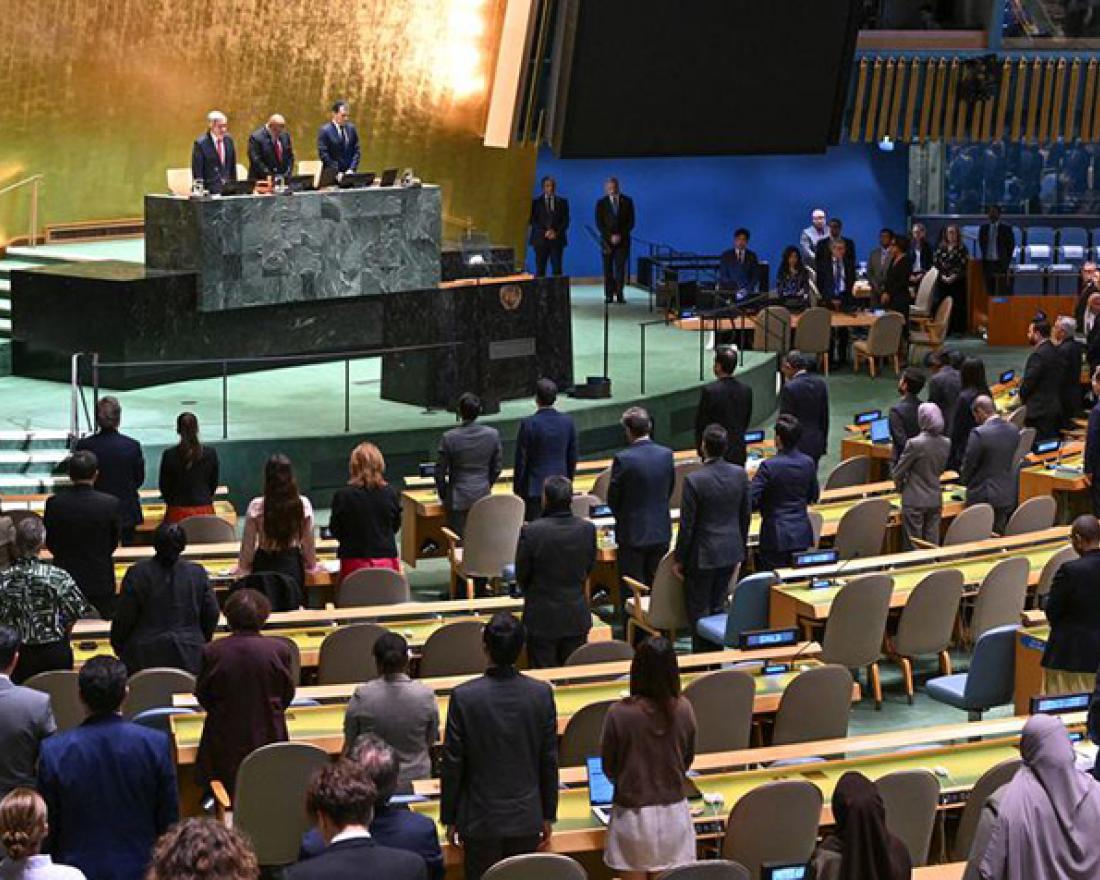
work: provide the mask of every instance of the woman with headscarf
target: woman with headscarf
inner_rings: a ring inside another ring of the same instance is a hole
[[[866,776],[857,772],[847,772],[839,780],[832,796],[832,809],[836,828],[834,833],[825,838],[816,851],[811,862],[812,876],[817,880],[908,880],[912,873],[911,859],[905,844],[887,830],[884,804],[876,787]]]
[[[218,622],[219,610],[205,568],[180,557],[186,546],[186,537],[180,525],[162,524],[155,534],[155,556],[130,566],[124,577],[116,613],[111,625],[111,644],[131,675],[150,667],[169,667],[182,669],[197,675],[201,667],[203,645],[211,640]]]
[[[1092,880],[1100,876],[1100,785],[1086,772],[1075,767],[1075,752],[1063,723],[1055,716],[1035,715],[1024,725],[1020,745],[1022,764],[1011,781],[996,792],[985,807],[964,877],[985,880]]]
[[[904,533],[908,542],[915,538],[938,545],[942,507],[942,491],[941,480],[950,452],[950,440],[943,435],[944,420],[938,404],[927,402],[918,405],[917,420],[920,432],[908,440],[890,474],[902,496],[902,523]]]

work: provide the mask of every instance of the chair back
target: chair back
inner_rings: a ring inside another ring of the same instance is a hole
[[[214,515],[197,515],[187,517],[179,522],[180,526],[186,536],[188,545],[216,543],[232,543],[237,541],[236,529],[230,522]]]
[[[1013,457],[1012,464],[1013,470],[1021,466],[1024,458],[1029,454],[1033,447],[1036,439],[1037,433],[1036,428],[1017,425],[1019,429],[1018,445]]]
[[[829,352],[831,341],[831,310],[823,307],[813,307],[802,313],[795,329],[793,347],[802,352],[813,354],[821,354]]]
[[[753,350],[759,352],[775,352],[784,353],[790,349],[791,330],[792,320],[790,311],[782,306],[768,306],[757,313],[753,318]]]
[[[237,180],[244,181],[248,179],[248,170],[245,165],[241,163],[237,163],[236,166]]]
[[[297,860],[302,835],[309,829],[311,823],[303,807],[308,786],[313,776],[330,761],[326,752],[317,746],[300,742],[280,742],[261,747],[248,755],[240,765],[237,777],[233,809],[233,825],[250,839],[260,865],[269,866],[290,864]]]
[[[169,736],[172,735],[171,719],[176,716],[196,714],[195,710],[182,707],[161,707],[147,709],[133,716],[130,720],[134,723],[150,729],[159,731]]]
[[[734,586],[727,618],[724,642],[727,647],[737,647],[741,632],[769,628],[769,606],[771,586],[778,580],[774,572],[767,571],[754,574],[744,578]]]
[[[514,564],[519,535],[524,519],[525,506],[523,500],[512,494],[496,494],[483,497],[474,503],[468,513],[463,540],[462,572],[467,576],[499,577],[505,566]]]
[[[611,468],[609,467],[598,473],[590,490],[591,494],[600,499],[600,503],[607,503],[611,474]]]
[[[461,620],[446,624],[430,635],[424,644],[419,667],[419,676],[423,678],[482,673],[487,667],[487,661],[483,649],[483,636],[484,624],[479,620]]]
[[[1012,411],[1007,420],[1011,424],[1015,426],[1019,430],[1025,429],[1025,423],[1027,416],[1027,405],[1023,405]]]
[[[942,546],[950,546],[988,539],[992,534],[994,519],[994,511],[991,505],[987,503],[979,503],[965,508],[951,523],[944,536]]]
[[[708,860],[679,866],[663,872],[657,876],[657,880],[752,880],[751,876],[746,868],[736,862],[727,860]]]
[[[955,622],[964,589],[964,575],[957,569],[944,568],[933,571],[923,578],[912,591],[901,613],[893,647],[900,657],[913,657],[938,653],[947,649],[951,642]]]
[[[574,496],[571,503],[571,511],[573,515],[582,518],[590,518],[592,506],[602,504],[605,502],[594,494],[589,493]]]
[[[825,480],[824,490],[844,488],[866,484],[870,477],[870,457],[861,455],[843,460],[833,467]]]
[[[722,844],[721,857],[733,860],[744,866],[752,877],[758,877],[764,863],[805,863],[809,861],[814,849],[821,817],[822,793],[816,786],[806,780],[781,780],[756,787],[739,799],[731,810]]]
[[[838,665],[825,665],[811,668],[797,675],[784,690],[775,719],[772,745],[782,745],[829,739],[839,739],[847,736],[853,689],[853,678],[848,669]]]
[[[399,604],[410,601],[410,592],[408,583],[402,574],[392,569],[384,568],[363,568],[355,571],[340,581],[336,597],[336,607],[341,608]]]
[[[677,461],[674,466],[674,484],[672,493],[669,499],[669,509],[672,510],[681,508],[684,480],[688,475],[697,471],[702,467],[702,462],[698,460],[688,460],[686,461]]]
[[[837,528],[834,544],[840,559],[851,559],[875,556],[881,553],[891,508],[890,501],[885,498],[869,498],[857,503],[844,513]]]
[[[632,660],[635,652],[633,647],[625,642],[612,639],[587,643],[574,650],[565,661],[565,666],[576,666]]]
[[[949,296],[943,299],[938,306],[932,320],[930,328],[930,336],[935,338],[931,341],[938,342],[943,340],[949,325],[950,319],[953,309],[953,298]]]
[[[885,805],[887,829],[907,846],[914,868],[927,864],[939,802],[940,786],[934,774],[927,769],[892,772],[880,778],[874,783]]]
[[[50,702],[56,725],[59,731],[65,731],[79,726],[86,717],[86,711],[80,701],[78,686],[78,673],[73,670],[57,670],[38,673],[24,681],[25,686],[47,694],[50,698]]]
[[[512,856],[494,864],[482,876],[482,880],[587,880],[587,873],[579,863],[568,856],[552,853],[541,853],[537,852]]]
[[[990,629],[977,639],[965,683],[964,700],[970,709],[981,711],[1012,702],[1014,693],[1015,653],[1015,642],[1019,625],[1005,625]]]
[[[650,593],[650,601],[647,616],[649,624],[658,630],[675,630],[687,628],[690,624],[684,600],[684,580],[675,573],[674,568],[675,561],[672,550],[658,563]]]
[[[1009,520],[1005,529],[1005,537],[1009,537],[1047,529],[1054,525],[1057,513],[1057,502],[1051,495],[1031,497],[1018,507]]]
[[[560,738],[558,750],[558,760],[560,767],[583,766],[587,758],[601,753],[602,730],[608,710],[616,702],[608,700],[585,705],[570,717]]]
[[[123,706],[124,717],[131,718],[146,710],[171,707],[173,703],[172,697],[176,694],[193,694],[196,686],[196,677],[183,669],[163,667],[147,668],[130,677],[128,683],[128,694]]]
[[[1078,554],[1071,545],[1067,545],[1049,558],[1042,568],[1036,590],[1036,597],[1041,605],[1050,591],[1055,574],[1064,562],[1077,558]]]
[[[883,574],[869,574],[852,579],[840,589],[833,601],[825,629],[821,659],[827,663],[835,663],[850,668],[866,666],[877,661],[880,657],[893,588],[893,577]]]
[[[812,509],[807,511],[810,522],[813,539],[812,547],[816,548],[819,546],[824,524],[824,516],[818,511]]]
[[[1030,569],[1028,560],[1022,556],[1001,560],[984,577],[978,591],[971,623],[971,638],[976,640],[985,632],[996,627],[1019,623],[1026,599]]]
[[[298,163],[298,175],[312,175],[314,179],[315,187],[319,181],[320,174],[324,164],[319,160],[300,160]]]
[[[374,623],[359,623],[339,627],[324,638],[320,647],[318,663],[318,683],[322,685],[359,683],[376,678],[379,674],[373,655],[374,644],[387,630]]]
[[[995,765],[980,776],[973,786],[962,811],[950,853],[950,860],[962,862],[968,859],[981,816],[988,798],[1000,788],[1009,783],[1022,764],[1022,759],[1012,758]]]
[[[180,196],[191,196],[193,178],[191,169],[189,168],[170,168],[166,169],[166,181],[168,189],[173,195]]]
[[[938,277],[938,270],[934,268],[930,268],[922,277],[917,289],[913,306],[922,313],[927,313],[930,311],[932,298]]]
[[[870,327],[867,340],[868,354],[878,357],[893,356],[898,352],[905,323],[903,316],[896,312],[888,312],[875,318]]]
[[[291,659],[291,664],[290,671],[292,680],[296,688],[301,682],[301,651],[297,643],[291,637],[277,635],[269,637],[277,639],[286,645],[289,651]]]
[[[707,753],[742,750],[749,747],[755,694],[755,683],[752,675],[742,670],[729,669],[712,672],[692,681],[683,691],[683,695],[691,704],[695,714],[697,727],[696,742],[696,753]]]

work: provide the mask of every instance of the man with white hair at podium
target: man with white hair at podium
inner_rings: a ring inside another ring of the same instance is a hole
[[[234,142],[228,131],[228,121],[226,115],[220,111],[214,110],[207,115],[208,131],[194,142],[192,154],[192,176],[194,180],[203,180],[207,191],[212,194],[220,194],[226,183],[237,181],[237,161]]]

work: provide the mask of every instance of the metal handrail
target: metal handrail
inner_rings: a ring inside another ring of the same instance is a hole
[[[29,219],[28,240],[29,246],[34,247],[37,243],[39,188],[39,183],[44,178],[44,174],[39,173],[0,188],[0,197],[31,184],[31,202]]]

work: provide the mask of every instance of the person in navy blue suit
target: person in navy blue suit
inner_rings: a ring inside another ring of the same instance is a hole
[[[530,217],[530,231],[529,242],[534,250],[536,261],[536,275],[540,277],[545,276],[548,262],[555,277],[563,274],[563,251],[568,242],[567,233],[570,220],[568,201],[556,193],[556,183],[553,177],[547,176],[542,179],[542,195],[533,199]]]
[[[274,113],[266,123],[251,134],[248,142],[249,178],[255,180],[271,177],[292,175],[294,167],[294,151],[284,116]]]
[[[733,247],[720,255],[719,280],[722,289],[755,293],[759,287],[759,263],[756,253],[748,248],[750,234],[747,228],[739,228],[734,232]]]
[[[119,499],[119,520],[122,544],[133,543],[136,526],[143,522],[139,491],[145,481],[145,465],[142,448],[138,441],[119,432],[121,420],[121,406],[116,397],[109,396],[99,399],[96,409],[98,432],[77,442],[76,450],[93,452],[99,466],[94,488]]]
[[[196,139],[193,145],[192,156],[192,178],[204,180],[206,190],[212,194],[221,194],[226,183],[237,180],[237,162],[234,142],[228,131],[228,121],[224,113],[214,110],[208,114],[208,132]]]
[[[762,518],[757,556],[757,570],[772,570],[790,565],[792,554],[808,549],[813,543],[812,528],[808,514],[808,507],[819,499],[819,490],[815,461],[799,450],[801,427],[797,418],[785,413],[779,416],[775,427],[776,455],[761,462],[751,482],[752,510],[761,512]]]
[[[38,768],[38,789],[47,804],[49,815],[48,850],[56,862],[80,868],[89,880],[142,880],[156,839],[178,820],[177,779],[169,741],[166,734],[126,721],[119,712],[127,693],[127,669],[117,658],[100,655],[86,661],[78,676],[79,697],[88,714],[82,725],[43,741]]]
[[[621,420],[630,446],[614,455],[607,501],[614,512],[619,576],[631,577],[645,584],[651,584],[659,562],[668,551],[671,538],[671,520],[669,505],[675,482],[674,456],[671,450],[654,442],[650,437],[652,422],[646,410],[633,406],[624,412]]]
[[[531,521],[541,516],[543,483],[550,476],[564,476],[571,480],[574,478],[578,453],[577,432],[572,418],[554,408],[558,390],[554,381],[544,377],[536,383],[536,413],[522,420],[517,435],[513,482],[513,492],[526,502],[526,521]]]
[[[782,372],[786,380],[779,396],[779,413],[796,417],[801,427],[798,449],[812,458],[815,466],[826,451],[829,428],[829,405],[827,384],[823,378],[810,370],[815,364],[814,358],[792,349],[784,358]]]
[[[376,799],[373,818],[369,827],[371,836],[380,846],[409,851],[422,857],[428,868],[430,880],[443,880],[445,871],[440,843],[435,824],[429,817],[413,812],[404,806],[391,804],[391,800],[398,786],[400,763],[398,756],[383,740],[372,734],[366,734],[359,738],[347,755],[347,759],[363,767],[371,778],[376,790]],[[319,855],[325,850],[325,842],[320,829],[314,828],[304,835],[299,856],[301,862]]]
[[[1089,412],[1084,453],[1083,471],[1090,481],[1090,498],[1094,515],[1100,516],[1100,366],[1093,370],[1091,381],[1092,391],[1098,402],[1092,408]]]
[[[341,100],[334,103],[331,108],[332,117],[330,122],[321,127],[318,134],[318,156],[324,166],[335,170],[338,175],[349,172],[353,173],[357,171],[361,156],[359,138],[356,128],[349,120],[349,108],[347,103]]]

